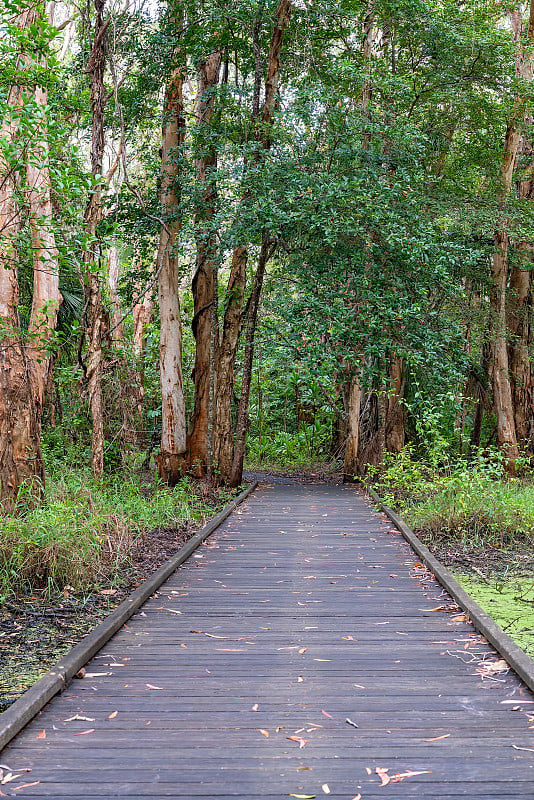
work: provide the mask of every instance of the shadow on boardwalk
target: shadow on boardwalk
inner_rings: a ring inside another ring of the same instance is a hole
[[[352,798],[458,798],[498,800],[533,797],[534,734],[534,699],[470,625],[403,540],[354,488],[332,485],[276,485],[261,487],[107,645],[88,667],[85,679],[76,681],[12,742],[0,759],[20,776],[0,788],[19,797],[90,798],[230,798],[276,800],[292,796]]]

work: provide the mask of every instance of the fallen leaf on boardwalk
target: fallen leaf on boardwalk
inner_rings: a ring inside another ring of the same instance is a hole
[[[108,719],[113,719],[117,717],[118,713],[117,709],[116,711],[112,712],[108,717]]]
[[[205,633],[206,636],[210,638],[221,639],[227,639],[228,637],[216,635]]]
[[[83,667],[76,673],[75,678],[81,679],[85,677],[86,673],[86,669]]]
[[[328,784],[327,785],[326,783],[321,786],[322,790],[325,794],[329,794],[331,793]]]
[[[404,773],[397,773],[390,779],[392,783],[396,783],[400,782],[406,778],[412,777],[424,774],[431,774],[431,771],[408,771]]]
[[[323,709],[321,709],[321,713],[326,717],[330,719],[333,719],[333,716],[328,713]]]
[[[269,738],[270,735],[268,731],[264,729],[258,729],[258,730],[264,737]]]
[[[95,729],[90,729],[74,734],[76,736],[84,735],[89,734],[95,731]]]
[[[163,690],[163,687],[160,687],[152,685],[148,683],[146,685],[149,689],[154,690]]]
[[[369,768],[367,767],[365,768],[368,775],[371,775],[372,774],[372,770]]]
[[[354,638],[351,636],[346,636],[342,637],[343,640],[354,641]]]
[[[1,785],[4,785],[12,781],[21,777],[22,776],[19,772],[19,774],[14,774],[10,772],[4,776],[0,782]]]
[[[44,728],[37,736],[38,739],[46,739],[46,731]]]
[[[304,680],[303,676],[298,676],[297,681],[299,683],[303,682]]]
[[[107,676],[111,674],[110,672],[94,672],[92,673],[86,672],[84,676],[84,677],[89,678],[91,678],[103,676]]]
[[[468,621],[468,617],[464,614],[460,614],[451,618],[452,621]]]
[[[500,703],[501,704],[512,704],[516,705],[516,704],[520,703],[520,705],[529,704],[533,704],[534,702],[534,701],[530,700],[519,700],[521,701],[515,700],[505,700]]]
[[[374,772],[380,777],[381,781],[380,787],[382,787],[387,785],[391,782],[391,778],[388,774],[388,768],[383,768],[377,767]]]
[[[450,732],[449,734],[442,735],[437,737],[426,739],[423,741],[428,742],[433,742],[445,739],[451,736]]]
[[[78,721],[95,721],[95,719],[94,718],[90,718],[86,716],[76,714],[76,715],[64,720],[65,722]]]
[[[278,733],[286,728],[284,727],[286,726],[278,726],[275,730],[276,733]]]
[[[418,609],[419,611],[434,612],[440,611],[443,610],[448,610],[448,606],[441,605],[441,606],[436,607],[434,608]]]
[[[490,676],[504,672],[508,671],[510,667],[507,662],[503,658],[493,662],[486,662],[480,667],[476,669],[476,673],[485,676]]]
[[[309,740],[306,740],[300,737],[296,736],[288,736],[287,739],[299,743],[299,749],[302,749]]]
[[[309,648],[303,647],[305,648],[300,648],[298,651],[299,654],[304,654],[307,650]]]
[[[315,658],[314,661],[321,662],[329,662],[332,660],[328,659],[325,659]]]
[[[259,706],[258,703],[256,703],[252,706],[251,711],[256,712],[260,711],[259,710]]]
[[[512,747],[517,750],[525,751],[534,752],[534,748],[528,748],[520,747],[516,745],[513,744]]]
[[[311,770],[312,769],[308,766],[299,766],[297,769],[297,771]]]
[[[18,790],[27,788],[40,784],[40,780],[33,782],[24,784],[17,787],[13,787],[15,791],[19,791]]]
[[[300,800],[312,800],[317,797],[315,796],[317,795],[309,795],[295,794],[291,794],[290,797],[298,798]]]
[[[170,613],[176,614],[178,615],[182,615],[182,612],[177,610],[169,609],[165,609]]]
[[[366,690],[366,687],[362,685],[357,684],[353,684],[354,687],[359,688],[364,690],[365,688]]]
[[[352,799],[353,800],[361,800],[362,796],[360,792],[359,794]]]

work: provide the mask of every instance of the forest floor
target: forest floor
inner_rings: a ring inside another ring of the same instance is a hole
[[[202,526],[207,519],[217,513],[227,501],[226,495],[223,503],[217,492],[204,491],[203,496],[206,507],[202,518],[195,521],[187,521],[174,528],[164,528],[146,532],[136,537],[118,578],[105,585],[90,588],[85,593],[75,592],[68,586],[62,591],[48,593],[30,592],[11,595],[0,605],[0,713],[8,707],[41,676],[123,601],[127,596],[179,550]]]

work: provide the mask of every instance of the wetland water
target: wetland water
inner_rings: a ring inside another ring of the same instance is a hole
[[[534,575],[528,578],[522,577],[488,576],[488,583],[482,580],[460,572],[455,572],[454,577],[474,599],[500,626],[517,644],[525,650],[530,657],[534,659]]]

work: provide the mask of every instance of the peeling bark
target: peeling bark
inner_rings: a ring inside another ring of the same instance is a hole
[[[192,284],[194,303],[194,314],[192,327],[196,342],[195,361],[193,376],[195,388],[194,408],[188,440],[188,468],[198,478],[206,474],[211,458],[210,436],[213,425],[213,349],[214,307],[216,303],[216,265],[217,235],[212,226],[216,211],[217,191],[214,176],[217,165],[217,151],[213,144],[206,145],[204,133],[211,123],[215,103],[214,88],[218,85],[221,62],[221,52],[215,52],[198,65],[197,125],[199,129],[201,153],[196,161],[197,182],[203,187],[200,209],[195,219],[197,248],[196,266]]]
[[[403,403],[405,386],[405,375],[404,360],[394,355],[391,360],[390,373],[390,383],[389,390],[385,404],[385,444],[386,448],[389,452],[398,453],[402,450],[405,444],[405,411]]]
[[[360,417],[362,394],[360,383],[358,375],[354,375],[351,379],[347,395],[347,437],[345,449],[345,453],[343,475],[344,482],[351,482],[359,472],[359,464],[358,457],[360,434]]]
[[[161,327],[160,334],[160,377],[162,400],[162,428],[160,453],[156,457],[159,477],[170,486],[175,486],[184,473],[186,465],[186,422],[182,370],[182,335],[179,292],[179,264],[177,252],[178,237],[181,229],[180,207],[181,195],[179,184],[181,151],[185,136],[185,122],[183,106],[183,77],[181,68],[176,68],[166,88],[163,112],[162,151],[162,176],[161,205],[167,221],[161,232],[158,253],[158,292]]]

